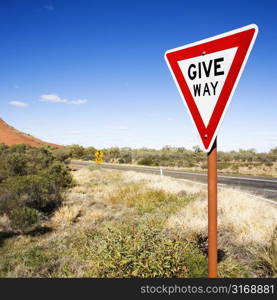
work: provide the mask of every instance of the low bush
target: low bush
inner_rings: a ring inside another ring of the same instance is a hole
[[[94,277],[139,277],[143,278],[156,277],[207,277],[207,259],[202,253],[191,245],[185,242],[176,240],[171,240],[161,233],[161,228],[154,225],[148,221],[139,224],[121,223],[111,227],[108,226],[99,232],[88,234],[88,245],[94,245],[93,248],[86,248],[87,254],[93,263],[92,270],[88,275]]]
[[[73,183],[74,184],[72,176],[68,170],[67,166],[61,162],[55,161],[48,169],[44,171],[45,174],[43,175],[47,176],[47,174],[52,177],[53,180],[56,186],[63,188],[67,188],[72,187]]]
[[[38,223],[39,219],[39,214],[37,210],[26,207],[21,207],[13,209],[10,213],[9,216],[11,223],[11,227],[14,229],[18,230],[18,229],[23,231]]]
[[[51,149],[47,147],[36,148],[25,145],[16,145],[9,147],[0,144],[0,214],[7,213],[13,220],[14,228],[20,229],[21,224],[23,229],[25,222],[28,226],[28,221],[35,217],[35,212],[41,212],[46,216],[52,213],[62,203],[64,190],[74,185],[71,173],[63,161],[66,159],[67,155],[62,149]],[[20,220],[16,224],[16,215]]]
[[[37,148],[25,145],[16,145],[9,147],[0,147],[0,182],[8,178],[9,177],[18,176],[33,175],[38,173],[43,170],[48,169],[52,165],[55,160],[55,157],[49,149],[43,147]]]
[[[52,151],[52,152],[55,158],[56,159],[62,162],[66,162],[65,163],[69,162],[70,156],[70,149],[66,148],[59,148]]]
[[[132,162],[132,154],[130,153],[126,153],[117,161],[120,163],[131,164]]]
[[[232,165],[230,163],[226,162],[218,162],[217,165],[218,170],[226,169],[230,167]]]
[[[42,212],[50,214],[54,210],[61,204],[62,200],[62,191],[61,186],[55,183],[55,177],[50,175],[42,174],[44,175],[32,175],[12,177],[8,178],[0,187],[0,192],[2,188],[7,193],[4,193],[5,197],[4,200],[0,194],[1,209],[6,212],[19,206],[24,206],[35,209]]]
[[[145,157],[141,159],[137,162],[139,166],[140,165],[153,166],[158,166],[159,164],[158,162],[153,159],[153,157],[149,156],[147,157]]]
[[[192,199],[189,196],[177,195],[170,193],[168,193],[162,190],[147,188],[144,187],[143,184],[129,184],[127,185],[122,185],[115,193],[115,190],[112,194],[108,195],[107,201],[108,201],[114,204],[122,204],[128,207],[132,207],[136,208],[139,212],[143,214],[148,213],[152,213],[158,210],[165,212],[173,212],[178,209]]]

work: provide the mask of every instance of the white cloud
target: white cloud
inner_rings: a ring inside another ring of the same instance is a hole
[[[72,100],[64,99],[58,96],[59,95],[51,94],[42,94],[44,95],[40,95],[40,101],[45,102],[58,103],[62,103],[78,105],[87,103],[88,100],[86,99],[82,99]]]
[[[9,104],[14,106],[21,107],[27,107],[28,105],[29,104],[19,101],[10,101]]]
[[[46,102],[61,103],[66,103],[67,101],[66,99],[62,99],[58,96],[53,94],[44,94],[40,96],[40,101]]]
[[[84,104],[89,100],[85,99],[80,99],[76,100],[70,101],[67,103],[76,104],[78,105],[79,104]]]

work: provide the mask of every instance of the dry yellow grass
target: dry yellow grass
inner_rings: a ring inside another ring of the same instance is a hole
[[[81,213],[82,207],[81,205],[73,205],[71,206],[63,206],[57,211],[55,213],[51,220],[53,225],[56,226],[64,227],[69,225],[77,221],[77,218],[80,217]]]
[[[73,175],[75,180],[79,183],[85,184],[90,183],[92,177],[95,177],[91,174],[93,173],[87,168],[83,168],[79,170],[74,172]],[[96,176],[98,172],[95,171],[96,175],[95,173]]]
[[[119,207],[106,202],[105,200],[113,191],[117,189],[119,185],[119,181],[121,177],[121,173],[108,170],[103,171],[97,169],[92,171],[87,168],[83,168],[73,172],[74,179],[76,182],[76,186],[71,189],[67,194],[66,200],[63,205],[54,215],[49,222],[56,227],[65,227],[74,223],[77,231],[79,227],[83,229],[89,228],[99,222],[106,220],[119,218],[126,212],[127,208],[123,207]],[[72,230],[72,225],[67,229]]]
[[[198,195],[196,200],[191,202],[179,212],[169,218],[166,224],[166,229],[183,235],[192,236],[196,234],[207,235],[207,203],[206,186],[201,184],[184,181],[164,176],[149,174],[145,174],[131,171],[125,172],[106,170],[96,170],[92,172],[84,168],[74,173],[75,178],[79,184],[73,191],[84,190],[88,192],[94,191],[94,199],[101,201],[108,198],[124,184],[135,184],[140,185],[144,188],[156,189],[175,194],[181,193],[194,194]],[[230,244],[239,247],[264,247],[268,246],[273,236],[274,230],[277,226],[277,206],[263,201],[254,196],[241,191],[228,188],[219,189],[218,200],[218,216],[219,242],[220,246],[226,246]],[[97,214],[107,217],[107,210],[100,209]],[[85,187],[93,180],[97,180],[98,184],[93,187]]]
[[[74,193],[82,193],[86,194],[91,193],[94,195],[94,201],[98,199],[100,201],[112,195],[113,191],[121,187],[122,183],[127,184],[140,184],[148,188],[166,191],[173,194],[183,192],[190,194],[198,194],[197,200],[191,202],[177,214],[170,217],[167,223],[167,229],[175,229],[179,230],[185,234],[205,234],[207,231],[207,205],[206,186],[196,183],[183,181],[169,177],[150,174],[145,174],[131,171],[125,172],[106,170],[95,170],[92,172],[85,168],[74,172],[74,177],[78,184],[72,191]],[[249,194],[228,188],[219,190],[218,199],[218,220],[220,240],[222,243],[231,242],[237,245],[256,244],[260,246],[266,246],[272,238],[273,232],[277,225],[277,206],[263,201]],[[97,184],[91,185],[91,181],[96,181]]]
[[[156,189],[161,189],[167,192],[171,193],[175,193],[184,192],[193,194],[205,191],[205,187],[196,183],[185,181],[180,180],[165,176],[162,176],[151,174],[140,173],[132,171],[124,172],[122,174],[123,181],[127,183],[129,182],[136,183],[142,183],[146,185],[146,187]]]
[[[230,189],[220,189],[218,196],[218,215],[219,247],[231,249],[233,247],[255,251],[256,248],[267,247],[269,246],[274,236],[274,231],[277,226],[277,206],[264,201],[245,193]],[[193,236],[196,234],[207,236],[207,198],[200,198],[195,201],[190,203],[178,213],[170,217],[167,222],[166,227],[169,231],[188,236]]]
[[[253,195],[237,190],[229,188],[220,188],[218,195],[218,230],[219,248],[222,249],[232,257],[239,257],[244,260],[244,255],[251,254],[253,258],[264,249],[268,249],[276,237],[274,237],[274,231],[277,226],[277,206],[264,201]],[[97,179],[99,184],[93,188],[97,200],[103,202],[103,199],[111,199],[114,192],[118,195],[118,191],[124,186],[132,186],[136,185],[137,189],[131,189],[131,193],[126,196],[133,198],[132,194],[141,193],[146,189],[162,190],[168,193],[176,194],[183,193],[196,195],[196,200],[190,202],[177,213],[169,216],[165,224],[164,231],[181,236],[188,240],[195,240],[196,235],[207,236],[207,189],[206,185],[191,182],[158,175],[140,173],[131,171],[125,172],[106,170],[95,171],[90,174],[84,170],[79,170],[77,173],[78,180],[82,180],[83,175],[79,176],[78,173],[84,173],[93,180]],[[106,210],[103,218],[109,215]],[[103,214],[104,210],[102,208],[99,213]],[[128,201],[128,197],[120,202]],[[276,258],[273,255],[273,262]],[[141,191],[138,190],[141,185]],[[107,209],[110,210],[112,206]]]

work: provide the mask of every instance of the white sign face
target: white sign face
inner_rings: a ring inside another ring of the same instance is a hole
[[[178,61],[179,66],[187,83],[191,93],[193,96],[197,107],[205,125],[207,127],[224,84],[237,50],[237,47],[220,51],[205,55],[199,56],[184,60]]]

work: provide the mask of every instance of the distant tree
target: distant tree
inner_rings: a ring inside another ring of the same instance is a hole
[[[73,145],[72,145],[69,147],[71,151],[71,157],[74,158],[82,158],[84,156],[85,152],[85,148],[79,145],[75,144]]]
[[[273,148],[269,151],[270,156],[271,155],[276,155],[277,157],[277,147]]]
[[[185,149],[187,148],[182,147],[178,147],[177,150],[178,153],[182,153],[188,150]]]
[[[113,147],[109,149],[108,154],[110,158],[110,159],[114,160],[119,158],[120,156],[120,149],[117,147]]]
[[[118,162],[120,163],[131,164],[132,162],[132,153],[130,152],[126,153],[125,153],[119,158]]]
[[[91,146],[86,148],[85,149],[84,153],[85,151],[83,158],[86,160],[94,160],[95,158],[95,153],[97,150],[95,147]]]
[[[161,150],[163,152],[168,152],[172,150],[172,147],[169,145],[164,146]]]
[[[193,151],[197,153],[202,152],[203,152],[199,146],[198,145],[194,145],[196,146],[193,146]]]
[[[58,148],[53,150],[53,152],[52,152],[55,158],[60,161],[64,162],[68,162],[68,161],[70,157],[70,152],[71,150],[69,148],[65,147],[61,148]]]

